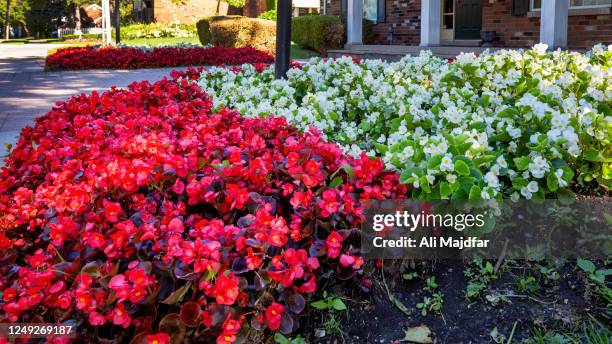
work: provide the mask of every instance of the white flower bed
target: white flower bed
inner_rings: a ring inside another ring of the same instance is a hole
[[[352,154],[365,153],[382,157],[387,166],[402,171],[402,182],[414,185],[413,197],[422,198],[459,198],[486,199],[503,197],[545,198],[564,191],[572,182],[587,183],[594,179],[607,188],[612,177],[612,109],[612,47],[597,46],[587,54],[564,52],[546,53],[546,46],[539,45],[528,51],[502,51],[480,55],[462,54],[451,64],[424,51],[417,57],[406,57],[395,63],[367,60],[357,63],[347,57],[335,60],[313,59],[301,69],[290,69],[287,80],[274,80],[273,66],[260,73],[247,64],[238,72],[222,68],[211,68],[199,81],[200,86],[212,96],[215,107],[232,107],[249,116],[277,115],[286,117],[288,122],[302,129],[313,125]]]

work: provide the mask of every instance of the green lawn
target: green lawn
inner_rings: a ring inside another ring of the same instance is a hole
[[[322,55],[315,51],[307,49],[293,42],[291,44],[291,58],[294,59],[308,59],[312,57],[322,57],[320,56]]]

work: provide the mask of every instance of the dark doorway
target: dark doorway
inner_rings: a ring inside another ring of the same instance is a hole
[[[482,27],[482,0],[456,0],[455,15],[456,24],[455,29],[455,39],[480,39],[480,31]]]

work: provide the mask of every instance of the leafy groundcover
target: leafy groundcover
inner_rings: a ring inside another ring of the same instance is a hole
[[[127,88],[73,97],[36,120],[35,127],[26,127],[0,173],[0,322],[61,322],[76,325],[79,341],[179,342],[186,340],[227,343],[244,340],[258,342],[269,330],[289,334],[299,327],[300,317],[322,280],[360,279],[363,261],[359,254],[356,230],[362,221],[361,202],[365,199],[404,198],[409,187],[399,184],[399,174],[384,169],[382,161],[362,155],[358,159],[344,155],[338,145],[324,142],[317,131],[301,133],[282,118],[247,118],[231,110],[211,111],[212,102],[196,85],[176,76],[174,80],[134,83]]]
[[[46,57],[46,70],[53,70],[113,69],[129,69],[208,65],[237,65],[245,63],[268,63],[274,60],[273,56],[266,52],[249,47],[239,48],[217,47],[199,47],[188,45],[189,46],[136,47],[120,46],[98,47],[94,46],[62,48]]]
[[[463,53],[449,63],[425,50],[418,56],[406,56],[400,62],[389,63],[378,60],[360,60],[347,57],[336,59],[314,59],[300,68],[291,69],[286,80],[274,80],[273,68],[259,69],[249,66],[238,69],[212,68],[200,76],[199,85],[212,97],[215,107],[227,106],[252,116],[278,115],[287,118],[288,122],[302,129],[314,126],[321,130],[325,138],[340,145],[348,152],[357,155],[363,152],[381,157],[388,168],[398,170],[402,175],[401,182],[413,185],[411,196],[416,199],[538,199],[571,196],[567,191],[578,186],[592,189],[609,189],[612,176],[612,47],[597,46],[586,54],[566,51],[547,52],[545,45],[539,45],[527,51],[505,50],[478,55]]]

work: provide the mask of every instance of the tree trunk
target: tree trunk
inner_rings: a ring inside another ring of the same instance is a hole
[[[82,36],[80,35],[82,34],[81,29],[81,17],[80,10],[81,8],[79,4],[77,3],[75,3],[75,28],[76,32],[79,36],[79,40]]]
[[[216,15],[220,15],[220,10],[221,0],[218,0],[217,3],[216,11],[215,13]]]
[[[10,22],[10,5],[11,1],[10,0],[6,0],[6,12],[4,30],[5,36],[4,38],[8,40],[9,38],[10,40],[10,32],[9,34],[10,25],[9,20]]]

